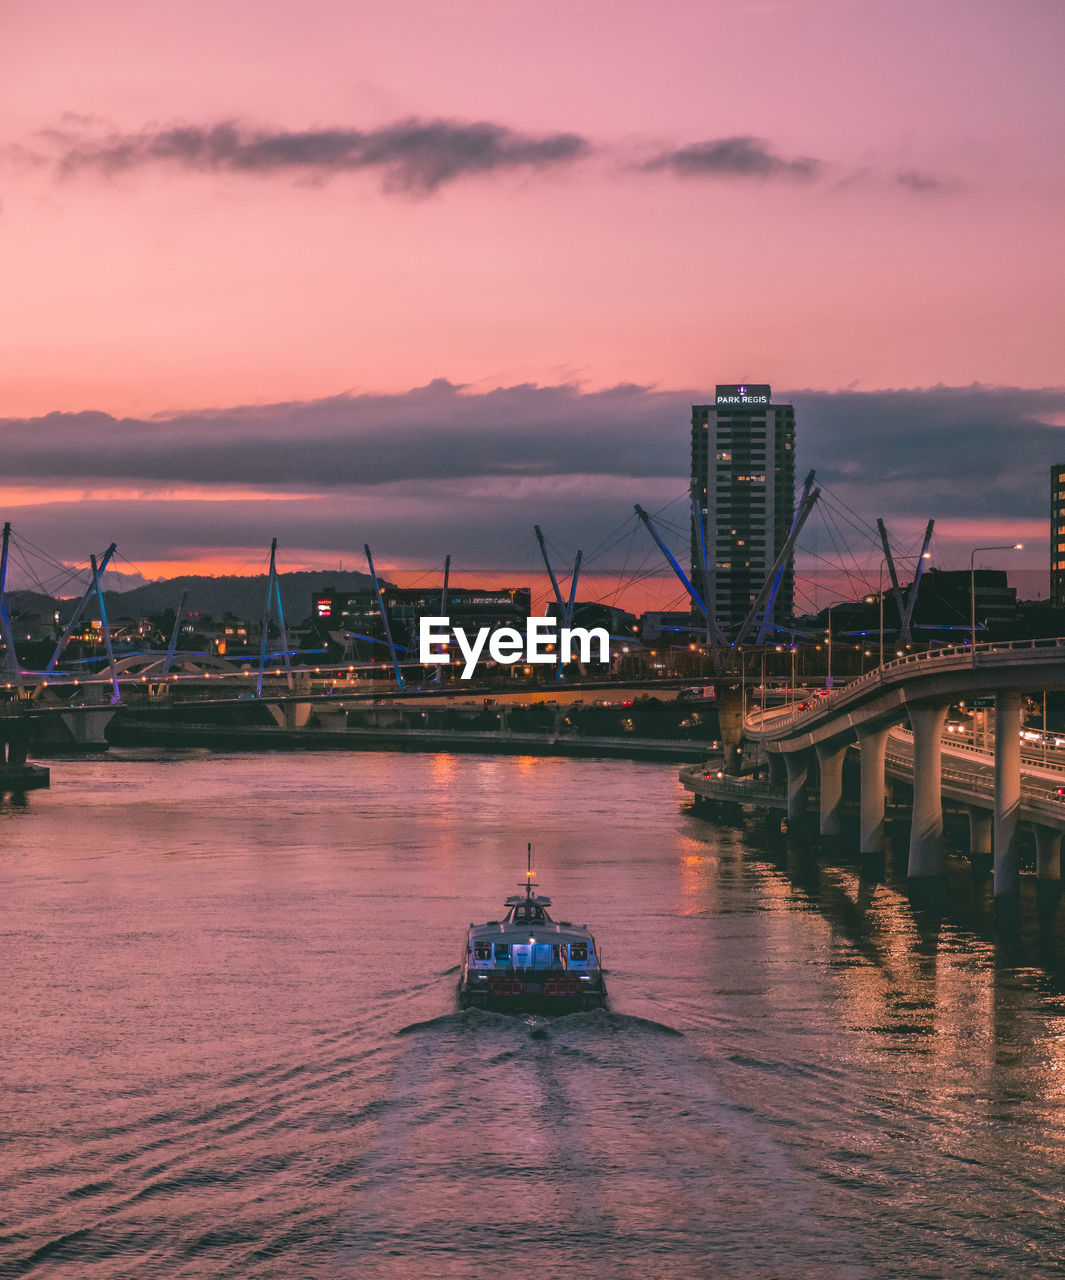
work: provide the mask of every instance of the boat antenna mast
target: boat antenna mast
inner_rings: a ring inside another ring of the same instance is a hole
[[[525,888],[527,901],[533,897],[532,891],[534,887],[538,887],[533,880],[534,872],[531,866],[531,841],[527,845],[527,868]]]

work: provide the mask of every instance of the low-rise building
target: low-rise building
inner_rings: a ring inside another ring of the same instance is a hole
[[[406,650],[416,645],[419,620],[423,617],[449,617],[451,627],[463,627],[468,633],[483,628],[512,627],[524,631],[531,611],[531,590],[527,587],[493,589],[449,587],[444,600],[439,588],[402,588],[382,583],[381,591],[393,642],[398,649]],[[325,590],[312,597],[312,619],[316,634],[329,645],[331,657],[336,660],[359,661],[388,660],[387,640],[376,594],[372,588],[351,593]]]

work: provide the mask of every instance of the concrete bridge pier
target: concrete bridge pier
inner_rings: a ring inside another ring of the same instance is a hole
[[[885,851],[886,839],[886,824],[885,820],[886,790],[885,759],[889,728],[859,730],[860,764],[860,854],[881,854]]]
[[[968,811],[969,833],[969,849],[971,866],[973,875],[983,879],[992,872],[992,844],[993,816],[992,811],[974,806],[969,806]]]
[[[5,721],[0,728],[0,769],[4,766],[20,767],[26,765],[29,739],[29,723],[24,717],[18,717]]]
[[[787,777],[787,817],[789,824],[802,820],[806,813],[808,789],[809,769],[808,755],[806,751],[788,752],[784,756]]]
[[[312,706],[311,702],[289,701],[282,703],[264,703],[270,715],[279,727],[286,730],[294,730],[306,727],[311,716]]]
[[[106,729],[116,710],[109,706],[78,712],[61,713],[57,716],[41,716],[35,717],[31,733],[34,745],[66,747],[73,745],[88,748],[106,747],[107,743]]]
[[[1039,880],[1056,881],[1060,883],[1061,873],[1061,862],[1060,857],[1062,838],[1062,831],[1035,824],[1033,828],[1035,837],[1037,861],[1037,876]]]
[[[998,692],[995,696],[995,720],[996,726],[994,760],[995,765],[993,833],[994,863],[994,898],[1016,897],[1019,893],[1020,860],[1018,842],[1021,795],[1021,757],[1020,738],[1021,696],[1019,692]]]
[[[946,864],[943,836],[941,737],[948,709],[948,704],[911,706],[908,711],[914,739],[914,789],[911,831],[908,861],[908,876],[912,878],[945,877]]]
[[[778,787],[785,786],[787,776],[786,761],[784,754],[777,752],[767,752],[768,780],[771,786]]]
[[[971,855],[990,855],[992,851],[992,831],[993,827],[992,814],[989,810],[972,806],[968,808],[969,836],[969,849]]]
[[[1033,826],[1035,839],[1037,868],[1037,905],[1041,918],[1053,915],[1061,895],[1061,853],[1062,831],[1038,825]]]
[[[843,766],[848,744],[827,744],[815,745],[820,777],[820,832],[822,836],[839,834],[842,826],[843,783]]]
[[[718,717],[723,753],[728,768],[741,755],[743,738],[742,699],[742,689],[737,686],[718,686],[715,705]]]

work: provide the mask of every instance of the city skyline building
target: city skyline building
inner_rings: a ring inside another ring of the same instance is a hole
[[[1051,604],[1056,608],[1065,608],[1065,464],[1056,464],[1051,466],[1050,523],[1050,590]]]
[[[750,611],[776,559],[788,539],[794,513],[795,459],[795,413],[792,404],[773,404],[769,384],[721,384],[716,387],[714,404],[692,405],[691,434],[691,478],[693,505],[691,568],[693,582],[705,593],[714,623],[730,638],[734,636]],[[793,556],[783,566],[775,596],[765,605],[768,627],[785,625],[792,618],[794,599]],[[701,540],[695,524],[697,510],[704,527],[707,565],[704,569]]]
[[[393,642],[403,650],[413,645],[421,617],[448,616],[453,624],[475,631],[482,626],[524,628],[532,611],[532,593],[529,587],[491,589],[448,586],[446,596],[440,587],[402,588],[390,583],[381,583],[381,593]],[[312,597],[312,624],[319,637],[329,642],[344,659],[387,658],[388,641],[376,592],[371,587],[342,593],[328,587]]]

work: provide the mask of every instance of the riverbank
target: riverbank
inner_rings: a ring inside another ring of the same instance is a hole
[[[49,767],[33,763],[12,764],[4,762],[0,767],[0,793],[21,792],[39,788],[47,788],[50,784],[50,772]]]
[[[528,755],[543,755],[696,762],[712,754],[713,743],[699,741],[487,730],[345,727],[288,729],[276,726],[195,723],[140,719],[116,717],[108,728],[108,742],[117,746],[164,746],[205,747],[220,751],[274,750],[374,750],[470,752]]]

